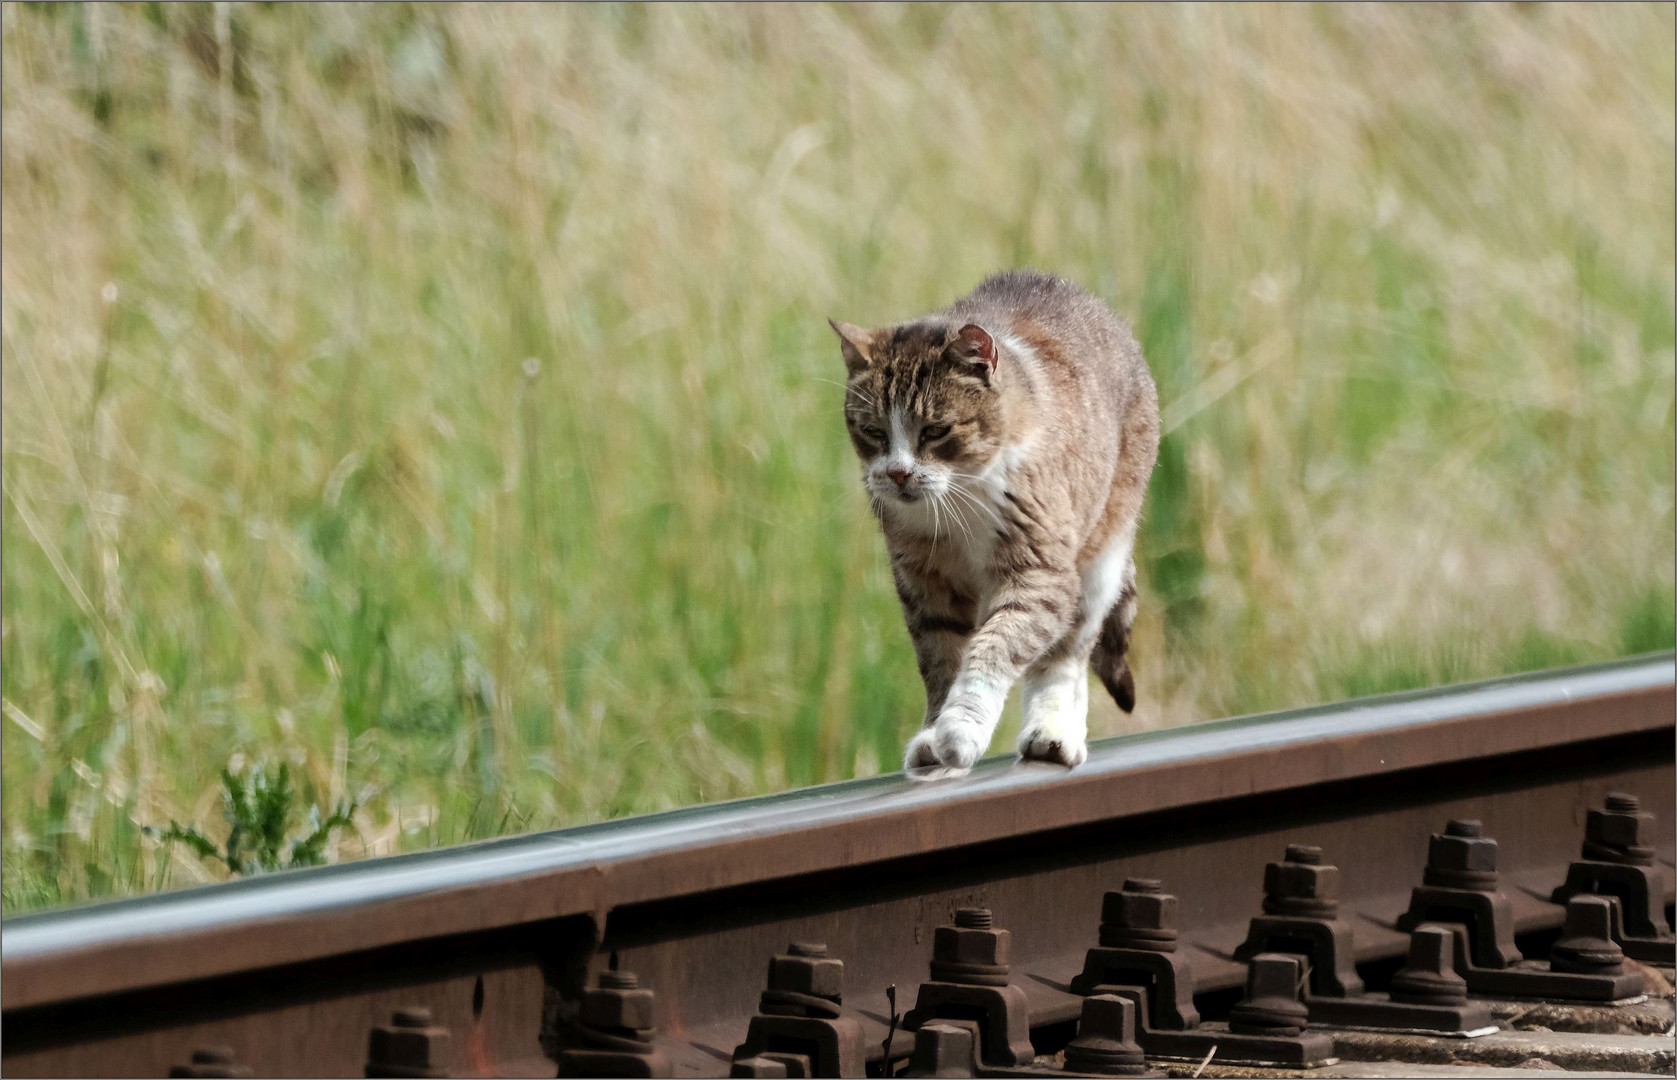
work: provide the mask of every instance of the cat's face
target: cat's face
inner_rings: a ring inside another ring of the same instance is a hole
[[[1001,401],[996,382],[996,343],[978,326],[955,328],[933,323],[916,323],[892,329],[870,331],[836,322],[849,372],[845,409],[847,430],[862,464],[864,485],[875,506],[886,512],[945,504],[951,488],[974,481],[1003,445]]]

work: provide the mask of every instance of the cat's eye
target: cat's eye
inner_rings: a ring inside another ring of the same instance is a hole
[[[886,441],[886,433],[880,428],[869,426],[865,426],[860,429],[863,435],[875,442],[884,445]]]
[[[951,429],[947,424],[938,426],[923,428],[920,437],[920,444],[923,446],[941,439],[948,435]]]

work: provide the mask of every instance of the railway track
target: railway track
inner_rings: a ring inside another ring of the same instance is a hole
[[[1026,1075],[1127,1068],[1134,1034],[1155,1066],[1191,1072],[1200,1046],[1217,1046],[1208,1073],[1233,1068],[1264,1038],[1292,1039],[1275,1063],[1305,1070],[1330,1057],[1379,1056],[1319,1022],[1343,1007],[1361,1029],[1378,1024],[1383,990],[1397,971],[1463,972],[1474,990],[1464,1023],[1479,999],[1620,1000],[1644,989],[1587,946],[1591,927],[1656,968],[1671,965],[1669,942],[1650,939],[1647,926],[1669,919],[1673,855],[1674,661],[1666,655],[1104,740],[1076,772],[994,759],[963,780],[918,786],[893,775],[589,826],[7,919],[0,934],[0,1070],[9,1076],[200,1075],[636,1075],[884,1075],[913,1067],[946,1075]],[[1308,999],[1311,1027],[1290,1037],[1287,981]],[[1555,903],[1571,872],[1578,900]],[[1653,883],[1640,911],[1635,882]]]

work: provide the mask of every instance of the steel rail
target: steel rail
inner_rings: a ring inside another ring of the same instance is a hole
[[[1102,740],[1076,772],[991,758],[962,780],[915,785],[898,774],[594,825],[6,919],[0,929],[0,1006],[5,1012],[5,1069],[74,1075],[119,1052],[132,1064],[182,1057],[186,1041],[309,1027],[316,1049],[273,1059],[264,1072],[352,1071],[372,1017],[416,996],[465,1031],[477,1062],[541,1061],[538,1033],[613,947],[657,989],[684,1073],[702,1076],[752,1007],[765,960],[793,934],[827,937],[846,967],[858,1009],[883,1031],[889,1022],[883,987],[894,982],[907,994],[924,972],[924,940],[960,898],[987,902],[1014,931],[1036,1022],[1052,1023],[1075,1014],[1064,984],[1091,940],[1102,891],[1124,872],[1156,871],[1183,897],[1185,933],[1201,952],[1202,988],[1232,985],[1240,971],[1225,954],[1259,894],[1253,871],[1280,854],[1277,837],[1330,840],[1360,913],[1359,960],[1397,955],[1403,938],[1389,927],[1434,830],[1449,816],[1481,816],[1501,841],[1523,931],[1558,925],[1559,909],[1539,897],[1575,852],[1582,812],[1611,785],[1670,807],[1677,665],[1667,654]],[[1655,845],[1670,863],[1671,821],[1662,814]]]

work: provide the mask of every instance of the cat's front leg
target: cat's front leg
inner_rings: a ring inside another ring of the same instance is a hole
[[[974,634],[932,732],[931,749],[942,766],[968,770],[987,749],[1014,681],[1054,643],[1064,637],[1076,614],[1079,583],[1075,573],[1043,569],[1025,576],[998,591],[982,626]]]
[[[973,628],[970,622],[955,615],[936,615],[922,611],[907,615],[907,625],[914,643],[917,661],[926,692],[926,708],[921,730],[911,738],[905,751],[905,771],[940,765],[933,745],[935,721],[941,712],[951,686],[957,676],[963,650]]]
[[[924,562],[893,553],[893,578],[925,689],[926,703],[921,730],[907,743],[904,759],[905,772],[940,765],[932,745],[932,729],[958,673],[964,649],[974,630],[975,604],[940,574],[927,568]]]

